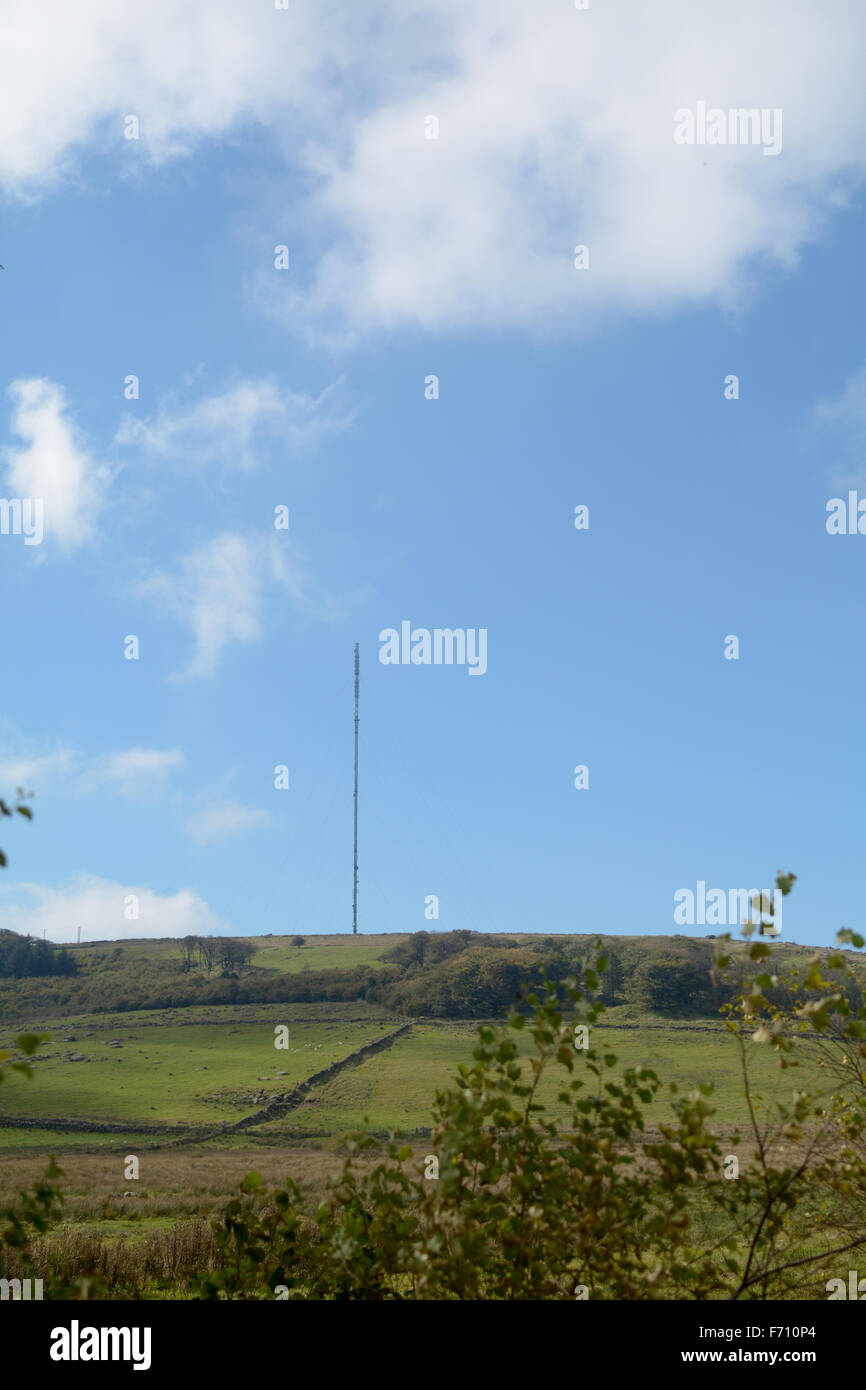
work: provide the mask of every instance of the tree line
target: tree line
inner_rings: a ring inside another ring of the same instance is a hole
[[[214,969],[219,969],[222,977],[229,978],[240,975],[249,965],[257,948],[250,941],[228,937],[204,937],[189,935],[180,940],[182,967],[185,974],[196,968],[204,969],[209,977]]]
[[[0,978],[19,979],[33,977],[57,976],[70,977],[78,974],[78,964],[73,955],[65,948],[58,949],[53,943],[5,930],[0,930]]]

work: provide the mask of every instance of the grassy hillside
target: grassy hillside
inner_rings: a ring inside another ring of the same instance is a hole
[[[74,977],[0,977],[0,1026],[95,1012],[114,1013],[158,1009],[245,1004],[368,1002],[394,1014],[443,1018],[503,1017],[519,992],[536,988],[544,974],[560,980],[591,956],[596,938],[585,934],[551,937],[535,935],[504,936],[465,932],[420,933],[371,936],[336,935],[310,938],[300,949],[287,937],[255,936],[243,939],[254,948],[250,964],[235,971],[208,970],[199,961],[185,962],[182,944],[174,940],[91,943],[70,949],[79,971]],[[677,1017],[704,1017],[714,1014],[723,998],[710,985],[713,939],[681,936],[601,937],[611,965],[603,985],[604,1002]],[[772,945],[773,968],[781,971],[809,957],[809,948],[777,942]]]
[[[471,1025],[417,1025],[390,1048],[357,1069],[348,1069],[315,1089],[313,1103],[252,1129],[250,1138],[283,1142],[325,1136],[354,1128],[410,1134],[429,1125],[430,1100],[435,1090],[453,1083],[460,1063],[470,1061],[475,1033]],[[611,1026],[599,1031],[600,1045],[616,1054],[626,1065],[650,1067],[686,1090],[711,1082],[717,1122],[727,1128],[745,1122],[742,1086],[732,1042],[721,1026],[709,1024],[699,1032],[688,1026],[657,1023],[647,1029]],[[777,1060],[767,1049],[756,1054],[756,1074],[760,1083],[779,1088]],[[558,1079],[552,1075],[542,1081],[537,1097],[555,1116],[566,1112],[557,1102]],[[800,1086],[819,1083],[818,1073],[799,1068],[790,1072],[784,1088],[789,1095]],[[673,1116],[668,1092],[647,1109],[650,1122],[656,1124]],[[529,1039],[522,1040],[523,1055],[530,1051]]]
[[[595,937],[491,936],[461,932],[361,937],[344,934],[315,938],[299,949],[288,937],[256,936],[251,966],[232,978],[184,967],[181,946],[172,940],[92,943],[73,949],[81,971],[74,977],[0,980],[0,1047],[26,1028],[50,1033],[34,1064],[35,1079],[6,1084],[0,1097],[5,1115],[28,1126],[0,1121],[0,1146],[10,1149],[65,1145],[151,1144],[212,1136],[211,1142],[227,1142],[226,1127],[239,1124],[238,1142],[279,1143],[338,1135],[367,1123],[376,1132],[424,1130],[435,1090],[450,1083],[459,1063],[471,1060],[476,1018],[503,1018],[519,989],[529,990],[544,973],[561,979],[594,949]],[[730,1040],[725,1038],[709,976],[712,940],[676,936],[602,939],[611,962],[604,1038],[626,1063],[647,1065],[686,1088],[713,1082],[719,1122],[729,1126],[742,1119],[741,1085]],[[808,948],[774,942],[771,967],[779,972],[808,960]],[[290,1028],[289,1050],[274,1049],[275,1024]],[[173,1007],[136,1007],[168,995]],[[365,1049],[393,1034],[386,1049],[370,1054]],[[769,1054],[758,1059],[770,1079],[774,1063]],[[656,1102],[651,1118],[656,1124],[668,1103]],[[655,990],[665,1007],[646,1008]],[[789,1091],[807,1078],[792,1071]]]
[[[393,1028],[385,1022],[290,1021],[288,1050],[274,1048],[274,1023],[285,1023],[285,1011],[278,1008],[256,1020],[242,1023],[215,1019],[192,1024],[167,1021],[144,1027],[126,1017],[81,1030],[52,1030],[52,1041],[41,1048],[34,1069],[34,1084],[16,1086],[3,1096],[5,1111],[23,1117],[69,1117],[73,1100],[75,1115],[94,1121],[202,1125],[236,1119]]]
[[[247,938],[258,948],[254,964],[260,968],[285,973],[298,973],[305,970],[350,970],[359,965],[370,966],[380,965],[385,954],[396,945],[408,939],[406,934],[353,935],[349,934],[307,936],[304,947],[299,948],[291,944],[291,937],[255,937]]]

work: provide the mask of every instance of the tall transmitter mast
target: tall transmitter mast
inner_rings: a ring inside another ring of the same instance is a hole
[[[353,883],[353,935],[358,933],[357,910],[358,888],[358,757],[359,735],[359,646],[356,642],[354,650],[354,695],[355,699],[354,712],[354,849],[353,862],[354,866]]]

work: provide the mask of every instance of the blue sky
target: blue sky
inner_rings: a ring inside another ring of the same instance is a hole
[[[326,23],[227,4],[118,10],[117,33],[105,34],[104,6],[85,4],[72,86],[27,105],[38,59],[50,66],[69,40],[60,6],[32,37],[16,107],[0,112],[1,497],[44,497],[44,541],[0,534],[3,603],[0,792],[33,791],[34,823],[4,823],[0,924],[62,939],[224,932],[333,932],[351,928],[352,648],[361,644],[360,928],[671,933],[677,889],[770,887],[777,869],[799,875],[784,913],[784,938],[826,944],[840,927],[866,926],[856,869],[863,839],[864,537],[827,535],[826,502],[866,483],[866,363],[858,307],[864,282],[863,102],[851,103],[866,25],[794,3],[777,42],[742,9],[735,34],[678,4],[653,22],[623,2],[612,9],[650,27],[626,40],[607,18],[544,6],[410,7],[382,51],[366,7],[348,7],[338,49]],[[674,109],[701,99],[784,110],[783,150],[679,148],[671,137]],[[416,628],[487,629],[487,669],[379,663],[380,632],[407,620]],[[424,115],[442,110],[439,140],[424,141]],[[695,44],[713,39],[716,68],[695,60]],[[124,116],[139,111],[141,139],[123,139]],[[590,245],[590,270],[573,269],[575,243]],[[159,65],[158,20],[176,64]],[[589,506],[589,530],[574,530],[575,505]],[[289,246],[289,270],[274,269],[275,246]],[[290,508],[288,532],[272,525],[278,504]],[[724,659],[726,635],[739,636],[739,660]],[[574,789],[575,765],[589,767],[589,789]],[[727,374],[739,376],[739,400],[724,399]],[[129,373],[140,377],[139,399],[123,398]],[[286,764],[290,789],[274,788],[274,767]],[[124,659],[126,636],[139,638],[139,660]],[[424,398],[428,374],[439,376],[439,399]]]

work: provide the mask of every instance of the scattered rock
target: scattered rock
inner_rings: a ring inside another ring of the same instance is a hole
[[[74,1062],[83,1061],[87,1060],[84,1054],[77,1053],[73,1053],[68,1056],[68,1060]]]

